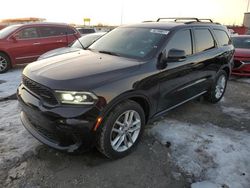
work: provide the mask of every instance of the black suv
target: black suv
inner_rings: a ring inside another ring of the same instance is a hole
[[[172,22],[164,22],[160,19],[156,22],[151,22],[119,27],[104,36],[91,45],[88,49],[61,55],[38,61],[27,66],[23,72],[22,82],[17,93],[22,108],[21,117],[22,123],[31,134],[45,144],[57,149],[72,152],[91,146],[96,146],[100,152],[110,158],[120,158],[131,152],[137,144],[147,123],[166,113],[170,110],[190,100],[203,95],[209,102],[216,103],[221,99],[225,91],[228,78],[231,71],[231,65],[234,49],[228,34],[227,28],[219,24],[203,22],[197,19],[186,21],[182,19],[176,19]]]

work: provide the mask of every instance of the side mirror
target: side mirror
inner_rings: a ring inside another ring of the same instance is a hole
[[[166,61],[170,63],[173,62],[179,62],[185,60],[186,56],[186,54],[184,50],[174,49],[170,49],[167,55]]]
[[[157,65],[158,68],[161,69],[165,69],[167,65],[167,63],[171,63],[184,61],[186,57],[185,51],[184,50],[174,49],[169,49],[171,50],[167,51],[166,50],[162,52],[161,56]]]

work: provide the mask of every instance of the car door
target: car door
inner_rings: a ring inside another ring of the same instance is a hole
[[[202,72],[197,74],[196,70],[200,62],[196,58],[194,53],[195,51],[194,45],[193,34],[191,27],[190,29],[184,29],[176,32],[171,38],[167,44],[165,49],[166,53],[173,49],[184,50],[187,57],[180,61],[172,62],[167,62],[167,67],[159,72],[159,78],[160,90],[158,106],[158,112],[165,111],[170,109],[178,105],[179,105],[188,100],[203,93],[205,91],[200,91],[196,86],[203,82],[203,76]]]
[[[36,27],[26,27],[28,28],[23,28],[15,33],[10,37],[8,38],[12,38],[11,41],[12,44],[9,50],[10,53],[12,57],[14,57],[17,64],[26,63],[28,63],[34,61],[39,57],[40,53],[41,43],[41,39],[38,32]]]
[[[57,48],[66,47],[68,44],[67,36],[66,33],[66,29],[65,31],[64,27],[48,26],[47,26],[40,26],[39,28],[39,32],[43,40],[42,39],[41,46],[41,55],[46,52]]]
[[[194,27],[193,29],[195,49],[194,57],[195,59],[193,66],[194,73],[194,77],[197,82],[193,86],[194,90],[198,92],[198,93],[201,92],[209,90],[210,86],[211,86],[217,71],[222,67],[223,61],[221,61],[224,57],[222,48],[218,48],[218,45],[212,33],[212,30],[208,27]],[[196,80],[200,80],[200,82],[199,82]]]

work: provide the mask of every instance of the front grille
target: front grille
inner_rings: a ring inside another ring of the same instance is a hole
[[[28,78],[24,76],[22,78],[22,82],[30,91],[34,93],[40,97],[46,102],[52,105],[54,105],[58,104],[58,102],[52,91],[48,88]]]

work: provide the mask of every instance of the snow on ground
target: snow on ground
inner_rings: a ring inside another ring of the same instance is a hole
[[[231,80],[244,83],[249,83],[250,85],[250,78],[242,77],[232,77]]]
[[[12,69],[5,73],[1,74],[0,75],[0,99],[3,98],[7,97],[11,95],[15,94],[16,91],[19,84],[20,84],[21,78],[21,74],[23,69],[21,68],[14,68],[16,69]]]
[[[243,119],[247,119],[250,120],[250,112],[249,112],[242,108],[231,107],[221,106],[223,112],[228,115],[237,120],[239,120],[243,118]]]
[[[18,102],[13,100],[9,100],[11,101],[0,102],[0,168],[1,168],[11,163],[17,162],[21,159],[26,155],[28,155],[39,145],[38,141],[33,138],[25,129],[22,125],[20,119],[19,114],[20,116],[20,111],[18,106]]]
[[[249,83],[250,85],[250,78],[243,78],[239,79],[240,82]]]
[[[158,122],[156,126],[153,127],[151,131],[152,135],[162,143],[171,142],[172,159],[181,170],[194,178],[196,182],[192,184],[192,188],[203,188],[207,187],[212,188],[222,187],[239,188],[246,188],[250,187],[250,134],[246,132],[236,131],[229,129],[221,128],[209,123],[202,125],[198,125],[190,124],[173,120],[165,119],[164,121]]]

